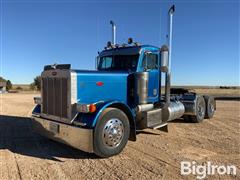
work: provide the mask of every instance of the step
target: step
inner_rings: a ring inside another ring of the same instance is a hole
[[[158,129],[168,125],[168,123],[162,123],[153,127],[151,128],[154,129]]]

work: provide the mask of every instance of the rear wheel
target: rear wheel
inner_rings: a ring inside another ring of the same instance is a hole
[[[100,118],[99,118],[95,128],[94,137],[94,150],[95,154],[101,157],[109,157],[120,153],[123,149],[127,143],[129,136],[130,131],[130,127],[128,119],[125,113],[122,111],[118,109],[114,108],[108,108],[106,109],[105,109]]]
[[[204,96],[204,97],[206,104],[206,109],[205,118],[208,119],[212,118],[214,114],[215,110],[215,101],[213,97],[209,96]]]
[[[191,121],[197,123],[198,123],[202,122],[205,116],[206,108],[205,100],[204,100],[203,96],[198,96],[196,102],[196,115],[192,116],[190,116]]]

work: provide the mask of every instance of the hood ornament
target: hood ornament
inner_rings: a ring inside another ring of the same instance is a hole
[[[52,65],[51,64],[51,68],[56,69],[57,65],[57,63],[56,63]]]

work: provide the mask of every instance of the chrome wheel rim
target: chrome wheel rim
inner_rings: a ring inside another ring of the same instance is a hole
[[[210,113],[213,113],[214,111],[214,105],[212,104],[210,104]]]
[[[112,148],[116,148],[121,142],[123,138],[124,132],[124,130],[123,123],[118,119],[115,118],[113,119],[108,120],[104,127],[103,131],[102,136],[103,143],[107,146]]]
[[[198,109],[198,115],[201,117],[203,117],[205,113],[204,110],[204,106],[203,108],[202,104],[199,104]]]

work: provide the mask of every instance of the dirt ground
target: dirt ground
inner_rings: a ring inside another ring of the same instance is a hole
[[[119,155],[106,159],[100,159],[92,154],[85,153],[62,144],[46,139],[34,134],[31,129],[31,122],[29,117],[33,104],[33,98],[34,94],[5,94],[0,96],[0,179],[4,180],[7,179],[164,179],[168,180],[177,179],[196,179],[196,176],[180,176],[180,161],[195,161],[200,164],[210,161],[214,164],[233,165],[237,166],[237,176],[227,175],[222,176],[220,175],[208,176],[208,179],[240,179],[240,110],[240,101],[217,101],[217,111],[213,119],[207,120],[200,124],[188,123],[180,119],[169,123],[169,132],[167,133],[156,130],[146,130],[139,132],[136,142],[129,142],[123,152]]]

